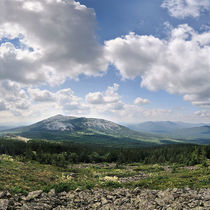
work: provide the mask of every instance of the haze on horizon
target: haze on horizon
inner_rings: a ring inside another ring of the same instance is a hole
[[[101,118],[122,124],[137,123],[147,121],[181,121],[195,123],[210,123],[210,4],[210,0],[180,0],[176,1],[172,0],[114,0],[76,0],[0,0],[0,125],[27,125],[57,114],[72,116]]]

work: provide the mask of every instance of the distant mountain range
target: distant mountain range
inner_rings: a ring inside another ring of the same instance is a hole
[[[15,126],[1,126],[0,124],[0,131],[2,131],[10,129]]]
[[[163,134],[172,132],[177,130],[180,129],[190,128],[203,126],[205,124],[196,124],[180,122],[164,121],[147,121],[149,122],[145,122],[137,124],[133,124],[127,125],[129,128],[137,131],[153,133],[161,133]]]
[[[210,125],[202,124],[203,123],[198,124],[192,123],[177,122],[167,121],[147,121],[149,122],[145,122],[137,124],[128,125],[129,128],[137,131],[160,135],[169,137],[170,138],[181,139],[199,143],[209,144],[210,142]]]
[[[66,140],[79,143],[90,143],[111,146],[129,146],[127,147],[143,146],[178,143],[195,143],[210,144],[210,126],[205,126],[201,124],[192,124],[180,122],[172,122],[168,121],[162,122],[149,122],[133,125],[124,126],[102,119],[79,117],[57,115],[31,125],[7,130],[0,133],[2,135],[6,135],[10,134],[24,137],[34,139],[61,140]]]

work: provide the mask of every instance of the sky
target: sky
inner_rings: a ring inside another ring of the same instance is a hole
[[[130,124],[148,121],[180,121],[200,123],[210,123],[210,0],[99,0],[0,0],[0,125],[27,125],[57,114],[102,118],[123,124]]]

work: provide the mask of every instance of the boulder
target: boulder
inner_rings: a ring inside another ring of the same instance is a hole
[[[38,190],[36,191],[30,192],[26,198],[24,199],[27,201],[29,201],[38,197],[42,194],[43,191],[42,190]]]
[[[0,210],[7,210],[9,202],[9,200],[7,199],[0,199]]]
[[[48,196],[51,197],[55,196],[56,195],[55,190],[56,189],[52,189],[48,192]]]
[[[0,191],[0,199],[5,197],[6,195],[6,191]]]

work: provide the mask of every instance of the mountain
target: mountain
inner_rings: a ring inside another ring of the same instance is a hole
[[[1,126],[0,124],[0,131],[2,131],[7,130],[12,128],[12,126]],[[13,125],[13,127],[14,127],[14,126]]]
[[[128,125],[129,128],[134,130],[142,132],[146,132],[160,134],[168,134],[172,132],[176,131],[180,129],[190,128],[202,126],[204,124],[196,124],[181,122],[163,121],[147,121],[149,122],[145,122],[137,124]]]
[[[16,132],[23,132],[21,133],[30,132],[62,132],[66,132],[71,133],[73,134],[77,132],[94,133],[99,133],[108,135],[127,136],[136,136],[140,134],[141,133],[128,129],[130,128],[113,123],[113,122],[102,119],[91,118],[79,117],[81,118],[70,116],[57,115],[52,117],[36,123],[29,126],[21,127],[16,129],[12,129],[9,131]],[[144,135],[146,134],[141,134]]]
[[[102,119],[91,118],[79,117],[57,115],[31,125],[14,129],[7,130],[4,134],[13,134],[24,137],[29,138],[36,139],[59,140],[66,140],[75,142],[86,143],[92,143],[103,144],[109,146],[117,145],[120,146],[133,146],[161,144],[161,140],[153,135],[140,132],[132,130],[124,126]],[[170,142],[170,138],[165,140]]]
[[[164,137],[168,138],[175,139],[188,143],[205,144],[210,144],[210,126],[201,123],[199,124],[188,123],[182,122],[160,121],[152,122],[154,121],[148,121],[150,122],[146,122],[138,124],[128,125],[129,128],[140,132],[144,132],[149,133],[154,135],[158,135],[163,138]]]
[[[210,127],[209,125],[205,125],[203,126],[202,126],[190,128],[181,129],[171,132],[170,135],[172,138],[175,137],[179,139],[184,139],[189,140],[193,142],[199,142],[201,144],[210,144]]]
[[[27,138],[34,139],[59,140],[60,141],[66,140],[79,143],[94,144],[98,144],[108,146],[116,146],[120,147],[122,146],[131,147],[155,145],[165,144],[184,143],[210,144],[210,126],[204,126],[201,124],[194,124],[179,122],[172,122],[168,121],[158,122],[147,122],[129,126],[130,128],[102,119],[80,117],[57,115],[31,125],[8,130],[0,132],[1,135],[5,135],[8,137],[14,135]]]

